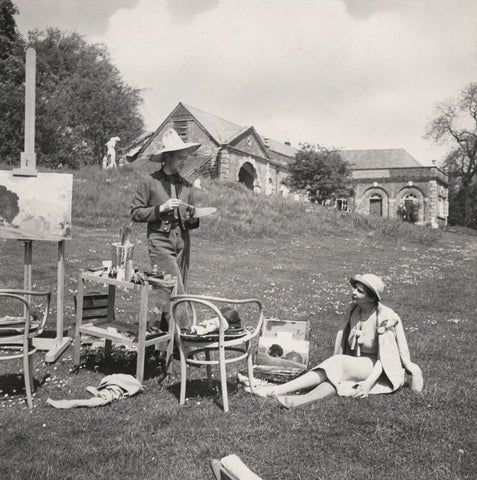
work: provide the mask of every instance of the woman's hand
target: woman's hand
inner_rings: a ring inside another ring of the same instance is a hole
[[[360,384],[356,391],[353,395],[353,398],[364,398],[368,397],[370,389],[370,388],[367,384],[363,382],[364,383]]]
[[[417,392],[421,392],[423,388],[423,376],[422,371],[418,365],[412,362],[410,362],[404,365],[405,368],[411,376],[410,386],[411,390]]]
[[[160,205],[159,210],[162,213],[166,213],[170,212],[174,209],[179,207],[182,203],[182,201],[176,198],[170,198],[164,203]]]

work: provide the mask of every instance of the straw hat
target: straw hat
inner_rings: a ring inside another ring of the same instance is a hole
[[[373,274],[365,274],[363,275],[355,275],[350,279],[350,283],[355,287],[356,283],[360,283],[364,285],[370,289],[379,301],[381,301],[381,297],[384,291],[384,285],[382,280],[377,276]]]
[[[170,128],[163,133],[162,140],[162,147],[155,153],[151,155],[149,159],[154,162],[161,162],[162,160],[163,154],[168,152],[185,151],[191,153],[200,147],[201,143],[188,142],[184,142],[182,139],[174,129]]]

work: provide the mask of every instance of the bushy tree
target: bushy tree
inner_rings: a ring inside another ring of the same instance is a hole
[[[0,60],[4,60],[11,52],[13,46],[20,36],[15,22],[14,15],[18,13],[18,10],[11,0],[0,0]]]
[[[338,150],[334,149],[330,149],[317,145],[303,144],[301,148],[296,154],[294,162],[289,165],[289,176],[282,182],[293,191],[305,191],[312,202],[324,203],[329,200],[334,201],[338,198],[352,196],[354,193],[350,178],[349,164],[342,159]]]
[[[130,87],[124,83],[118,70],[112,64],[106,48],[102,45],[88,45],[79,34],[65,34],[57,29],[50,29],[45,32],[30,32],[29,43],[37,52],[37,92],[38,98],[37,125],[42,125],[38,132],[37,141],[39,152],[48,164],[60,163],[75,166],[100,162],[104,153],[104,143],[112,136],[119,136],[124,144],[138,136],[143,131],[143,123],[139,110],[142,101],[139,90]]]
[[[75,168],[87,164],[100,164],[105,151],[105,144],[111,136],[121,137],[121,145],[125,145],[142,133],[144,126],[140,110],[142,103],[140,91],[127,85],[123,80],[118,70],[113,64],[105,46],[100,44],[89,44],[77,33],[64,33],[57,29],[30,32],[26,44],[19,36],[12,16],[17,11],[10,0],[0,0],[0,6],[7,5],[3,11],[0,7],[0,39],[8,38],[11,46],[5,59],[0,56],[0,110],[0,160],[10,165],[18,163],[23,146],[24,78],[25,46],[31,46],[37,51],[36,126],[36,150],[38,164],[53,167],[61,164]],[[12,31],[12,20],[15,27]]]
[[[457,178],[451,177],[451,183],[449,189],[449,214],[448,221],[449,225],[465,225],[472,228],[477,229],[477,182],[474,180],[467,191],[463,189]],[[470,199],[470,212],[466,220],[466,210],[465,205],[466,199]]]
[[[450,179],[452,190],[449,200],[450,218],[457,220],[463,225],[470,227],[477,227],[477,223],[473,220],[477,211],[477,191],[475,184],[477,177],[477,83],[473,82],[464,87],[459,98],[445,101],[435,106],[435,115],[427,127],[426,136],[438,143],[453,143],[453,148],[444,160],[443,165],[447,170]],[[455,210],[462,210],[461,214]]]
[[[23,149],[24,96],[24,55],[25,45],[17,29],[14,15],[19,12],[10,0],[0,0],[0,130],[0,161],[8,163],[18,163],[20,159],[20,154]]]

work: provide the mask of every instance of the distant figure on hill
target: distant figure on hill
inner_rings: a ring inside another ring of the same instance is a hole
[[[412,375],[411,388],[416,391],[421,391],[423,384],[421,370],[416,364],[412,363],[401,319],[392,309],[382,304],[381,299],[384,289],[384,284],[380,278],[372,274],[356,275],[349,280],[352,285],[352,303],[345,316],[345,321],[336,338],[334,355],[301,376],[282,385],[267,385],[255,388],[255,393],[263,397],[274,396],[284,408],[291,408],[336,395],[363,398],[371,394],[394,392],[404,384],[406,371]],[[304,389],[309,391],[304,394],[293,394]]]
[[[116,143],[120,141],[120,137],[115,136],[110,138],[109,141],[104,145],[107,147],[107,151],[102,161],[102,168],[104,169],[117,168],[116,157],[116,150],[115,152]]]
[[[195,209],[194,190],[189,182],[179,174],[189,154],[199,148],[199,143],[184,143],[175,130],[169,129],[164,132],[162,140],[162,148],[150,157],[151,162],[162,162],[162,168],[142,179],[133,198],[131,208],[131,219],[136,222],[147,222],[147,240],[151,266],[157,265],[159,270],[178,277],[177,294],[185,293],[187,285],[190,253],[190,243],[189,230],[199,228],[199,218],[194,218]],[[157,326],[164,330],[168,328],[170,295],[162,288],[158,293],[159,310],[162,311],[162,322]]]

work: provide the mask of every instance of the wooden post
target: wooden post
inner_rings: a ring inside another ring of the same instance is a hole
[[[82,324],[83,309],[84,285],[84,281],[82,277],[82,272],[81,270],[79,277],[77,297],[76,312],[75,337],[74,351],[73,358],[73,364],[78,367],[80,363],[81,349],[81,334],[79,330]]]
[[[137,380],[142,383],[144,378],[145,362],[145,343],[147,326],[148,306],[148,300],[150,291],[150,287],[146,284],[141,287],[139,316],[138,339],[137,355],[136,376]]]
[[[107,314],[107,318],[108,322],[115,322],[115,309],[116,285],[108,285],[108,299]],[[112,352],[112,341],[109,339],[105,339],[105,344],[104,351],[105,359],[110,359]]]
[[[66,241],[62,240],[58,242],[57,289],[57,322],[56,326],[57,330],[54,344],[50,350],[45,355],[45,362],[52,362],[56,361],[66,348],[71,344],[71,337],[63,337],[64,302],[64,286],[65,242]]]
[[[32,48],[28,48],[26,52],[25,88],[25,125],[24,152],[21,153],[21,164],[20,169],[13,169],[13,175],[20,176],[37,176],[36,164],[35,141],[35,107],[36,95],[35,91],[36,87],[36,51]]]
[[[30,291],[32,287],[32,240],[24,240],[24,290]],[[24,309],[24,316],[26,317],[27,312],[27,308],[25,304]],[[30,302],[31,298],[29,295],[25,298]]]
[[[65,260],[64,256],[65,252],[65,241],[63,240],[58,242],[58,253],[57,276],[57,340],[57,344],[61,343],[63,335],[63,326],[64,298],[64,275],[65,265],[64,267]]]
[[[31,290],[32,284],[31,285],[32,273],[32,240],[25,240],[24,243],[24,290]]]

